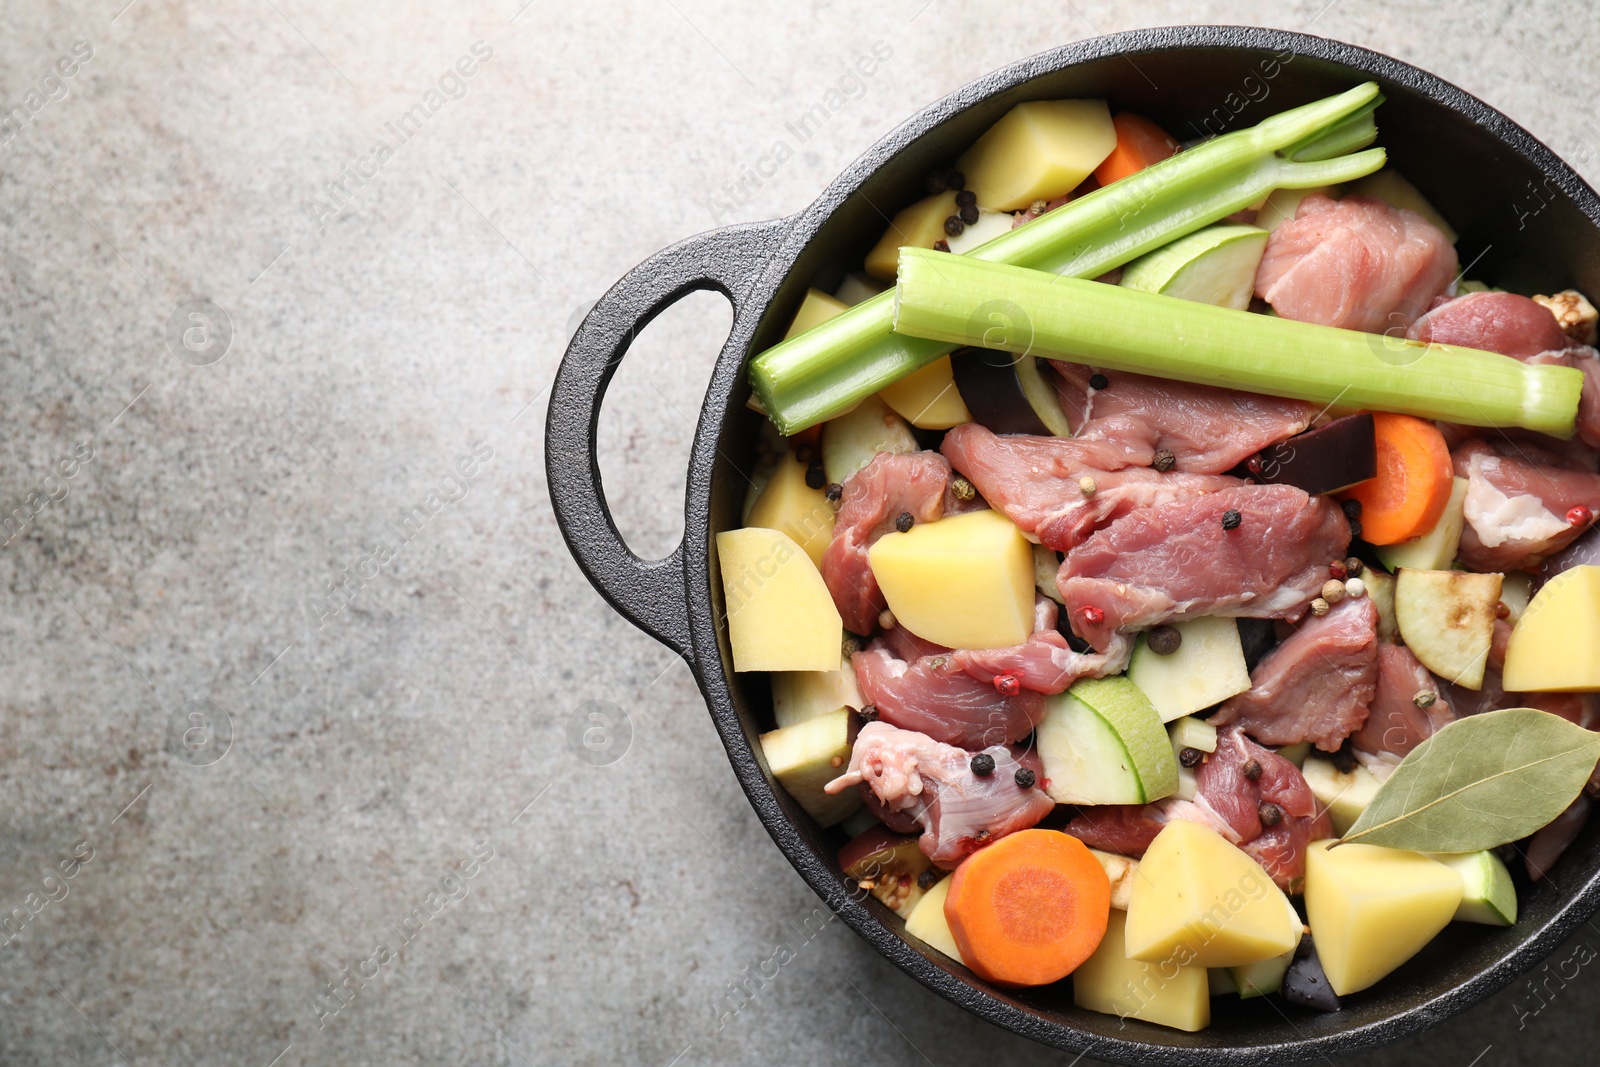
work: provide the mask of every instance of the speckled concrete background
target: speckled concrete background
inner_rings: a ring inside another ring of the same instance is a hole
[[[810,5],[712,0],[335,4],[291,0],[8,2],[0,10],[0,102],[24,107],[20,129],[0,129],[0,582],[0,913],[20,915],[0,952],[0,1064],[568,1064],[1070,1062],[981,1024],[922,990],[830,922],[743,1011],[727,1015],[726,988],[819,908],[746,808],[684,667],[605,608],[568,559],[550,516],[541,469],[542,404],[565,338],[585,304],[649,251],[716,223],[790,213],[902,116],[986,70],[1053,44],[1137,25],[1236,20],[1310,29],[1399,54],[1491,100],[1569,156],[1600,140],[1593,7],[1472,0],[1447,14],[1424,2],[1212,2]],[[701,387],[729,315],[718,297],[698,296],[659,322],[623,367],[604,421],[606,471],[620,519],[641,551],[666,552],[681,526],[681,477]],[[1562,1063],[1588,1052],[1600,995],[1584,976],[1541,1003],[1519,989],[1367,1063]],[[724,190],[878,41],[893,55],[772,177],[736,198]],[[586,700],[612,700],[628,713],[632,740],[598,765],[577,761],[566,739]]]

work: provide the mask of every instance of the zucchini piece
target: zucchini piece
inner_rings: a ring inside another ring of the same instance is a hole
[[[1251,687],[1236,620],[1226,617],[1200,617],[1171,625],[1183,636],[1176,652],[1163,656],[1150,649],[1147,636],[1141,634],[1125,674],[1149,699],[1166,722],[1206,709]]]
[[[1119,285],[1125,287],[1218,306],[1247,310],[1253,293],[1255,276],[1269,236],[1267,231],[1254,226],[1231,224],[1218,224],[1197,231],[1130,262],[1123,269]]]
[[[956,385],[972,418],[996,433],[1071,437],[1072,429],[1059,401],[1054,385],[1037,358],[979,348],[962,348],[951,354],[951,365]]]
[[[1150,802],[1172,794],[1178,785],[1177,761],[1158,713],[1138,687],[1121,676],[1101,679],[1082,679],[1065,692],[1048,699],[1046,718],[1036,731],[1036,746],[1044,765],[1048,794],[1059,803],[1101,804]]]
[[[830,796],[822,787],[843,772],[851,756],[853,742],[850,709],[841,708],[793,726],[778,729],[760,735],[761,750],[774,776],[795,801],[823,827],[832,826],[852,814],[862,802],[859,790],[851,789]]]
[[[1500,593],[1502,574],[1479,574],[1460,571],[1402,568],[1396,579],[1396,617],[1402,639],[1423,665],[1443,680],[1477,691],[1482,685]],[[1508,668],[1513,656],[1508,648]],[[1515,678],[1505,681],[1509,687]]]
[[[831,483],[842,484],[848,477],[869,464],[879,452],[908,453],[918,451],[918,444],[908,425],[880,397],[872,396],[861,402],[856,408],[826,423],[823,428],[821,452],[826,478]]]
[[[1374,546],[1375,553],[1392,573],[1406,567],[1421,570],[1448,570],[1455,560],[1464,526],[1464,502],[1469,484],[1468,478],[1454,477],[1451,495],[1440,518],[1428,532],[1416,538],[1393,545]]]

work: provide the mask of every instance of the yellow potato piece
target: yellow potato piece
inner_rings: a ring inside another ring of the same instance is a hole
[[[1571,568],[1550,580],[1531,600],[1512,632],[1505,659],[1503,683],[1508,692],[1573,691],[1600,691],[1600,566],[1587,565]]]
[[[904,533],[892,532],[882,537],[869,551],[869,564],[896,622],[921,638],[951,648],[980,649],[1009,647],[1023,643],[1032,631],[1034,608],[1033,556],[1030,543],[1013,524],[997,511],[983,510],[918,525]]]
[[[1464,891],[1461,877],[1452,869],[1419,853],[1356,843],[1330,848],[1331,841],[1312,842],[1308,849],[1305,899],[1308,920],[1320,960],[1334,993],[1341,995],[1365,989],[1408,960],[1452,920]]]
[[[1072,975],[1074,1002],[1079,1007],[1124,1018],[1133,1018],[1191,1032],[1204,1029],[1210,1021],[1209,1008],[1210,1000],[1207,970],[1204,966],[1148,963],[1128,958],[1125,951],[1125,912],[1113,909],[1109,915],[1106,932],[1097,950]]]
[[[1131,958],[1166,966],[1235,967],[1268,959],[1294,949],[1301,932],[1288,916],[1294,914],[1285,897],[1257,862],[1211,829],[1189,820],[1177,819],[1166,824],[1141,859],[1128,906],[1127,954]]]
[[[807,331],[847,310],[851,306],[839,299],[815,288],[810,288],[784,336],[785,340]]]
[[[961,956],[945,915],[944,908],[949,889],[951,878],[945,877],[923,895],[906,919],[906,932],[920,939],[950,958],[961,961]]]
[[[813,489],[806,484],[807,465],[796,460],[792,453],[781,457],[774,472],[754,504],[745,525],[782,531],[798,544],[815,565],[820,566],[823,553],[832,537],[835,524],[835,512],[822,489]]]
[[[843,631],[842,620],[816,566],[794,540],[780,531],[751,527],[718,533],[717,550],[723,583],[731,649],[735,671],[818,671],[838,668]]]
[[[955,384],[949,355],[943,357],[881,389],[879,395],[887,404],[914,426],[929,429],[947,429],[973,420]]]
[[[899,250],[903,245],[932,249],[938,241],[947,237],[944,227],[945,220],[958,212],[954,191],[946,191],[926,198],[898,212],[883,235],[866,257],[864,265],[867,275],[886,281],[894,280],[897,274]]]
[[[1065,101],[1031,101],[1016,105],[962,156],[955,167],[965,176],[967,189],[974,191],[979,207],[992,210],[1019,210],[1039,199],[1050,200],[1071,192],[1111,153],[1116,144],[1116,133],[1106,103],[1098,100],[1069,100]]]

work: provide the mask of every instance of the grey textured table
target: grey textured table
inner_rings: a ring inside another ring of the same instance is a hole
[[[60,5],[11,0],[0,11],[0,101],[23,110],[0,134],[0,514],[7,516],[0,571],[0,913],[19,914],[0,953],[0,1062],[10,1064],[871,1063],[1071,1062],[986,1027],[903,978],[818,907],[744,804],[685,668],[606,609],[568,559],[549,513],[541,469],[542,404],[566,335],[586,303],[651,250],[714,224],[790,213],[902,116],[987,69],[1060,42],[1139,25],[1189,21],[1267,21],[1360,42],[1420,64],[1497,104],[1596,177],[1594,7],[1473,0],[1446,16],[1419,2],[956,4],[948,0],[806,5],[725,0],[316,4],[301,0],[100,0]],[[699,296],[659,321],[623,366],[604,420],[605,468],[621,522],[641,550],[662,553],[675,541],[690,419],[729,313],[717,297]],[[1586,972],[1538,1001],[1520,986],[1369,1063],[1451,1065],[1562,1062],[1590,1052],[1597,992]],[[570,720],[588,700],[613,700],[631,717],[631,744],[608,766],[577,762],[566,744]],[[891,56],[817,128],[791,127],[876,43]],[[727,995],[809,917],[819,930],[742,1011]],[[1592,958],[1590,929],[1555,958]]]

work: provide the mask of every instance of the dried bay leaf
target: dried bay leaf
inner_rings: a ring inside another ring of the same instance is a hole
[[[1383,785],[1342,840],[1427,852],[1467,852],[1492,848],[1528,836],[1560,815],[1577,797],[1600,758],[1600,736],[1544,711],[1515,707],[1467,717],[1451,723],[1411,752]]]

